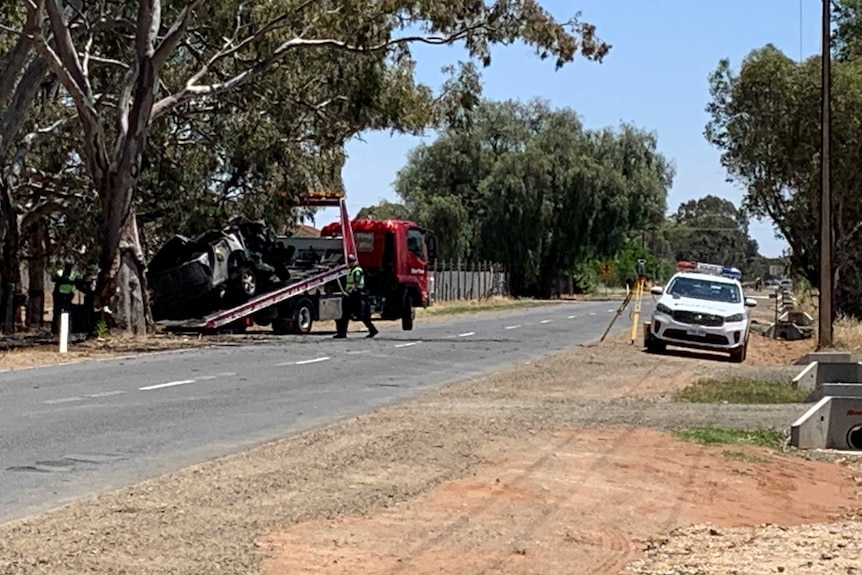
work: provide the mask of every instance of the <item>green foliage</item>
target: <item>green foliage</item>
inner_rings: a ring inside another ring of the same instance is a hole
[[[449,127],[434,143],[412,150],[407,164],[397,175],[396,190],[421,223],[437,232],[442,258],[472,257],[504,262],[510,275],[510,287],[516,295],[547,297],[555,280],[590,258],[613,257],[626,243],[631,231],[661,221],[665,210],[667,192],[673,177],[673,168],[658,151],[655,135],[625,124],[618,129],[586,130],[572,109],[552,110],[545,101],[535,100],[526,103],[485,101],[473,111],[468,124]]]
[[[371,206],[367,206],[360,209],[357,214],[357,218],[365,218],[381,220],[389,219],[398,220],[412,220],[413,217],[409,209],[403,203],[390,202],[386,200],[381,200],[378,204]]]
[[[676,247],[675,260],[700,261],[735,267],[747,274],[749,270],[749,264],[758,253],[758,243],[748,236],[748,216],[729,201],[712,195],[708,195],[700,199],[689,201],[681,205],[672,219],[673,224],[668,229],[672,244]]]
[[[646,260],[646,273],[648,278],[655,279],[666,277],[664,264],[650,251],[642,244],[640,238],[628,242],[623,249],[619,251],[615,257],[611,285],[623,286],[627,284],[633,285],[637,272],[637,264],[640,259]]]
[[[803,403],[808,396],[809,392],[795,388],[786,382],[767,381],[747,378],[735,378],[728,380],[703,379],[675,393],[672,399],[677,402],[702,403],[764,404]]]
[[[731,71],[730,62],[724,59],[710,77],[711,102],[706,109],[712,118],[705,130],[705,137],[722,152],[721,160],[731,180],[745,188],[744,207],[751,216],[770,216],[792,248],[791,261],[794,271],[819,286],[818,224],[820,185],[819,157],[820,139],[820,62],[816,57],[800,64],[770,45],[752,52],[744,59],[738,72]],[[861,184],[857,150],[862,143],[862,59],[833,63],[833,113],[832,182],[836,312],[862,317],[862,226],[862,205],[858,199]]]
[[[741,445],[750,445],[775,449],[781,449],[784,444],[784,435],[779,431],[771,429],[751,429],[753,430],[712,427],[707,426],[678,430],[673,434],[682,439],[688,441],[693,441],[705,445],[718,445],[722,444]]]

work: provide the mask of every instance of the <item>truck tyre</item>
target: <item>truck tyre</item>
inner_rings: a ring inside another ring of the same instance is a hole
[[[314,316],[312,302],[307,299],[303,299],[296,304],[293,308],[293,329],[295,334],[306,335],[312,331],[314,320]]]
[[[401,316],[402,330],[407,331],[412,331],[415,317],[415,312],[412,298],[409,293],[406,294],[402,305]]]

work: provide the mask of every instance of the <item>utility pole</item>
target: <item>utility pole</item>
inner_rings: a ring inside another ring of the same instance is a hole
[[[833,289],[832,263],[831,188],[831,0],[822,0],[822,32],[821,95],[822,107],[821,130],[821,182],[820,247],[820,279],[818,349],[827,349],[833,346]]]

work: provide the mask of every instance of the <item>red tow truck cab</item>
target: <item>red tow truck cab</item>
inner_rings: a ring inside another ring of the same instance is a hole
[[[359,264],[365,272],[365,284],[372,312],[378,314],[381,320],[402,320],[402,328],[406,330],[412,329],[415,307],[426,307],[430,304],[428,267],[436,258],[436,236],[411,221],[395,220],[354,219],[351,223]],[[320,237],[341,237],[341,222],[334,222],[323,227]]]

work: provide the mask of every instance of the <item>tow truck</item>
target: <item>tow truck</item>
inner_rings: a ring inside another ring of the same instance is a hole
[[[677,263],[677,272],[669,281],[666,287],[654,286],[650,290],[653,295],[661,296],[657,303],[644,337],[644,345],[650,353],[662,353],[668,345],[713,351],[729,352],[732,362],[741,363],[746,358],[750,327],[750,316],[749,309],[758,303],[755,299],[745,297],[740,283],[741,272],[735,268],[707,263],[683,261]]]
[[[358,260],[366,275],[365,283],[368,299],[372,313],[382,321],[400,320],[403,330],[412,330],[416,308],[430,306],[429,279],[428,267],[436,260],[437,243],[436,236],[413,221],[406,220],[358,218],[352,221],[348,227],[334,221],[321,229],[321,242],[337,240],[343,234],[342,230],[350,228],[350,234],[355,238]]]
[[[348,255],[356,255],[356,246],[351,227],[345,224],[345,232],[336,238],[319,238],[281,237],[277,239],[281,247],[296,255],[289,270],[291,278],[271,291],[255,296],[236,306],[215,311],[201,318],[160,321],[156,323],[168,331],[205,333],[224,332],[242,332],[252,325],[272,326],[273,333],[282,334],[289,333],[308,334],[316,321],[334,320],[342,317],[344,300],[340,280],[349,273]],[[303,199],[300,205],[320,207],[339,207],[341,223],[347,224],[349,220],[345,199],[338,194],[312,194]]]

